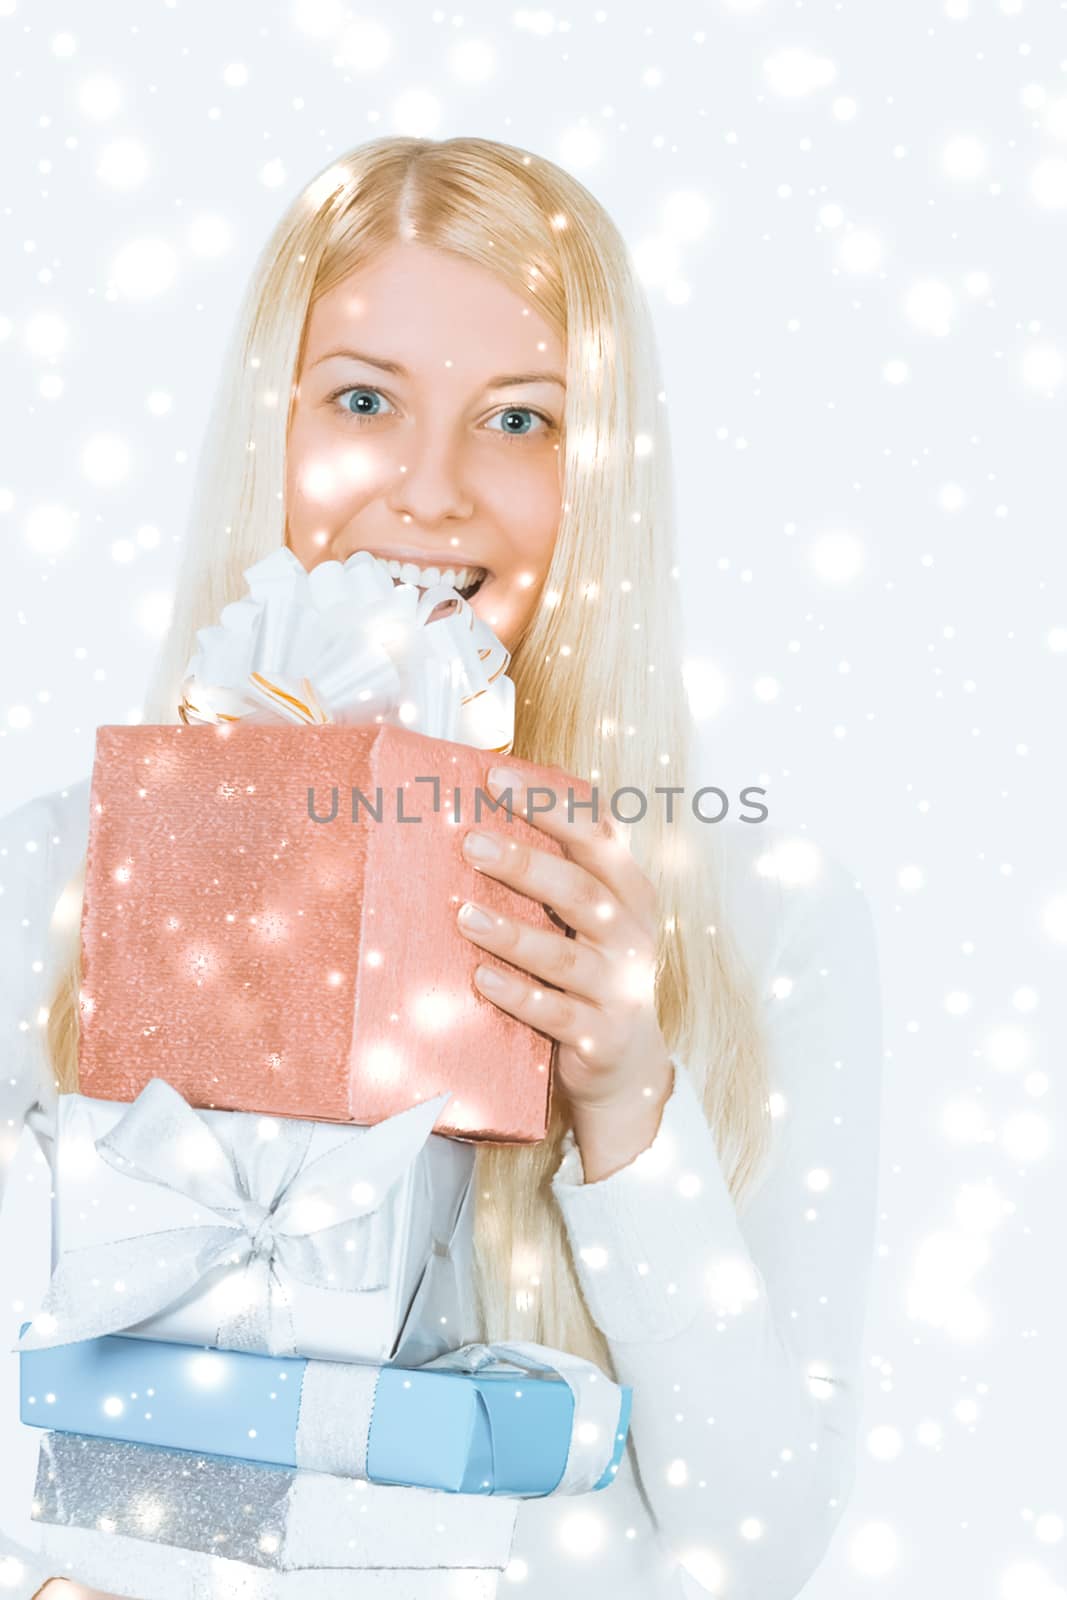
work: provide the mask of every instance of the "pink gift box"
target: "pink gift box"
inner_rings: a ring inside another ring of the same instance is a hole
[[[196,1106],[370,1125],[448,1089],[452,1096],[434,1127],[437,1133],[503,1142],[535,1142],[545,1135],[549,1111],[554,1040],[496,1007],[478,992],[472,975],[477,964],[514,970],[467,940],[456,925],[457,908],[467,898],[536,927],[560,930],[543,906],[469,865],[461,851],[462,838],[473,825],[562,856],[553,838],[524,819],[525,799],[496,812],[485,785],[492,754],[388,725],[301,727],[243,722],[221,727],[190,725],[103,726],[97,729],[84,908],[79,1067],[82,1094],[131,1102],[151,1078],[163,1077]],[[506,764],[555,794],[557,810],[591,795],[583,780],[509,756]]]

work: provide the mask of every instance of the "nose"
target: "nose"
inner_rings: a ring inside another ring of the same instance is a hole
[[[474,510],[474,496],[467,478],[467,465],[462,445],[448,420],[418,420],[400,447],[398,463],[386,497],[390,510],[406,524],[429,529],[450,521],[468,521]]]

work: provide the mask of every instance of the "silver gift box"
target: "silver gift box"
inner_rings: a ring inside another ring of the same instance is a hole
[[[50,1535],[66,1528],[106,1536],[90,1543],[106,1563],[106,1546],[114,1538],[116,1557],[125,1542],[162,1546],[278,1573],[386,1570],[428,1574],[462,1570],[468,1579],[462,1592],[474,1591],[476,1573],[485,1576],[487,1594],[509,1559],[519,1501],[511,1497],[456,1494],[438,1490],[386,1486],[299,1469],[277,1468],[175,1450],[56,1432],[42,1435],[32,1517],[45,1526],[45,1550],[59,1556],[65,1542]],[[93,1575],[78,1570],[74,1575],[107,1589],[109,1578],[97,1568]],[[441,1581],[426,1586],[427,1595],[442,1596]]]
[[[477,1336],[473,1291],[474,1146],[431,1133],[371,1213],[290,1241],[296,1264],[307,1258],[312,1241],[329,1241],[330,1281],[315,1283],[304,1265],[292,1276],[283,1253],[262,1277],[264,1310],[273,1293],[270,1277],[278,1277],[291,1334],[291,1348],[247,1331],[229,1303],[250,1281],[239,1252],[249,1225],[216,1229],[233,1240],[235,1266],[215,1265],[188,1289],[167,1289],[176,1261],[208,1253],[201,1238],[224,1219],[197,1195],[204,1153],[190,1150],[188,1160],[158,1176],[148,1152],[125,1169],[101,1157],[96,1141],[113,1138],[134,1112],[144,1130],[145,1101],[156,1093],[148,1126],[164,1149],[182,1154],[194,1131],[221,1160],[235,1216],[248,1196],[272,1214],[280,1197],[298,1200],[306,1173],[313,1204],[322,1206],[322,1164],[342,1147],[351,1164],[335,1171],[325,1195],[342,1215],[344,1198],[359,1178],[378,1178],[373,1156],[360,1157],[391,1125],[363,1128],[191,1108],[166,1084],[151,1084],[133,1106],[74,1094],[59,1097],[55,1131],[33,1128],[53,1169],[52,1266],[80,1269],[61,1292],[57,1273],[51,1291],[60,1294],[56,1341],[116,1332],[195,1345],[224,1345],[331,1360],[419,1365]],[[151,1294],[156,1313],[140,1318],[132,1309],[141,1287],[159,1278]],[[220,1333],[227,1320],[242,1331],[238,1340]]]

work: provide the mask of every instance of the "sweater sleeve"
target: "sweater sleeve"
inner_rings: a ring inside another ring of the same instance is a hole
[[[759,1188],[740,1214],[729,1192],[713,1136],[685,1065],[676,1058],[674,1084],[653,1143],[627,1166],[598,1182],[583,1184],[580,1154],[570,1134],[553,1180],[587,1307],[608,1340],[619,1381],[633,1385],[631,1445],[640,1486],[662,1538],[696,1588],[725,1600],[792,1600],[820,1562],[851,1490],[860,1402],[861,1345],[874,1243],[881,1058],[881,994],[870,905],[840,863],[826,858],[815,886],[784,889],[784,920],[762,983],[772,1112],[772,1145]]]
[[[52,907],[53,828],[56,823],[46,799],[33,798],[0,820],[0,1206],[4,1203],[8,1174],[16,1153],[26,1115],[38,1099],[41,1090],[38,1023],[36,1015],[41,979],[46,964],[48,930]],[[38,1554],[15,1540],[0,1525],[0,1594],[7,1600],[32,1600],[53,1573],[40,1562]]]

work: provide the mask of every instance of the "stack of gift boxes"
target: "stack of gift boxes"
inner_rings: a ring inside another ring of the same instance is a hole
[[[472,823],[558,854],[556,842],[484,790],[492,754],[510,749],[511,688],[501,645],[455,593],[396,586],[366,554],[306,573],[286,549],[247,572],[251,595],[199,635],[178,723],[97,730],[82,933],[78,1093],[59,1097],[53,1150],[53,1273],[46,1300],[21,1337],[21,1418],[42,1429],[35,1508],[49,1547],[81,1561],[90,1529],[274,1568],[471,1569],[492,1578],[505,1566],[521,1498],[598,1490],[613,1482],[626,1441],[631,1394],[585,1360],[535,1344],[480,1344],[473,1285],[474,1162],[478,1141],[528,1143],[544,1137],[551,1101],[551,1040],[484,1000],[471,978],[478,961],[497,964],[459,933],[455,911],[466,898],[545,928],[549,910],[468,865],[460,844]],[[574,778],[508,757],[529,784],[583,788]]]

